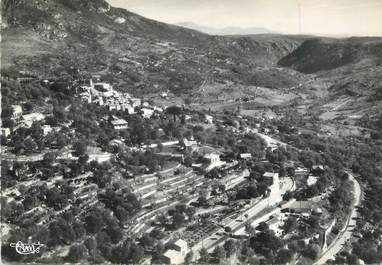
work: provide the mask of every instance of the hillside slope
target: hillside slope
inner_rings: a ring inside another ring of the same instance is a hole
[[[252,77],[259,74],[258,66],[263,73],[265,68],[272,67],[282,58],[298,47],[305,38],[275,35],[251,37],[234,37],[212,36],[188,29],[154,21],[121,9],[111,7],[105,0],[38,0],[34,1],[22,0],[7,0],[2,2],[3,24],[2,62],[4,67],[26,68],[47,76],[61,76],[70,75],[74,68],[86,73],[98,73],[107,75],[121,86],[151,92],[155,87],[162,90],[167,89],[177,92],[183,92],[198,87],[208,78],[212,76],[217,82],[226,78],[241,84],[257,84]],[[271,78],[265,78],[258,85],[277,87],[280,82]],[[283,77],[286,86],[294,86],[300,82],[293,76]]]
[[[313,74],[317,80],[321,80],[323,83],[328,84],[328,93],[326,97],[320,101],[315,103],[315,110],[319,113],[321,118],[325,120],[344,120],[348,121],[362,119],[365,115],[372,117],[380,115],[382,111],[382,38],[374,37],[362,37],[358,38],[339,39],[321,38],[309,39],[302,43],[299,47],[279,61],[278,65],[282,67],[287,67],[301,72],[307,74]]]
[[[218,105],[233,99],[233,94],[240,98],[263,91],[264,105],[275,101],[279,104],[289,104],[297,98],[308,108],[313,105],[312,113],[317,113],[334,119],[342,115],[361,117],[367,112],[375,113],[379,112],[382,86],[382,38],[360,38],[338,39],[268,34],[244,36],[211,36],[197,31],[163,23],[148,19],[123,9],[113,8],[105,0],[3,0],[2,5],[2,71],[15,70],[28,70],[45,77],[56,77],[71,78],[78,73],[82,75],[99,74],[114,84],[116,88],[140,95],[145,94],[157,95],[162,91],[169,90],[181,98],[193,96],[195,100],[202,104],[214,101]],[[334,106],[336,115],[332,115],[333,110],[329,106]]]
[[[317,38],[305,41],[304,43],[291,53],[279,61],[279,65],[293,68],[304,73],[314,73],[320,71],[333,69],[352,64],[359,64],[382,65],[382,38],[359,38],[339,39]]]

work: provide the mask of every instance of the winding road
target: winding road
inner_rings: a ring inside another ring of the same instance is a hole
[[[354,199],[352,207],[352,211],[347,221],[346,225],[333,242],[323,254],[318,261],[315,262],[314,265],[319,265],[326,264],[330,259],[334,259],[335,255],[340,252],[343,246],[346,242],[348,240],[352,237],[354,227],[356,224],[356,218],[358,215],[357,209],[361,202],[361,189],[360,185],[353,175],[348,172],[349,178],[354,184]]]
[[[354,183],[353,189],[354,187],[353,195],[354,193],[354,198],[352,206],[352,210],[347,220],[346,225],[340,232],[334,240],[328,247],[327,249],[321,256],[313,265],[321,265],[326,264],[329,260],[334,259],[335,255],[341,251],[344,245],[352,236],[354,228],[356,224],[356,219],[358,216],[357,208],[360,206],[362,198],[362,192],[361,187],[359,183],[353,175],[349,172],[347,172],[349,176],[349,180]],[[278,146],[276,145],[286,146],[287,144],[282,142],[267,135],[262,134],[258,133],[258,135],[264,139],[267,142],[268,146]]]

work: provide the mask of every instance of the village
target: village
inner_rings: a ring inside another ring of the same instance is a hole
[[[269,124],[276,122],[278,118],[263,114],[252,120],[233,113],[230,118],[209,112],[196,112],[183,106],[156,106],[142,98],[136,98],[113,89],[112,85],[96,76],[70,87],[68,92],[90,108],[96,107],[99,120],[94,123],[110,135],[81,142],[81,136],[89,132],[84,128],[79,132],[78,121],[72,120],[52,122],[59,111],[34,106],[25,110],[26,104],[10,106],[8,121],[11,127],[1,127],[3,171],[9,176],[2,190],[2,199],[9,209],[6,223],[2,223],[2,233],[5,239],[12,237],[12,230],[31,221],[40,229],[51,229],[57,220],[75,212],[78,220],[89,226],[89,220],[96,209],[111,209],[119,221],[119,227],[112,226],[120,235],[116,247],[127,238],[136,242],[142,252],[137,261],[141,263],[156,263],[179,264],[200,260],[207,262],[219,258],[219,251],[227,253],[226,258],[232,258],[232,242],[267,233],[275,240],[274,244],[284,242],[298,242],[309,254],[302,254],[297,259],[315,259],[329,247],[343,224],[327,210],[327,200],[338,187],[332,185],[325,165],[316,165],[299,160],[280,158],[281,152],[289,158],[300,151],[277,139],[279,131]],[[151,132],[157,140],[140,139],[143,127],[136,128],[135,120],[151,126],[165,117],[171,129],[152,127]],[[54,253],[63,257],[71,254],[71,247],[51,247],[41,258],[47,258]],[[21,133],[28,135],[20,146],[7,144]],[[208,140],[210,136],[219,134],[228,138]],[[264,259],[272,249],[268,248],[260,250]],[[73,108],[71,104],[63,108],[61,115]],[[192,129],[181,133],[175,130],[184,127]],[[40,143],[41,139],[53,138],[50,143]],[[229,137],[235,138],[235,142],[230,142]]]

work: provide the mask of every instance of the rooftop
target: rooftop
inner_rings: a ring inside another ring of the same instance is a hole
[[[263,174],[263,177],[267,177],[272,178],[276,175],[274,174],[278,174],[279,173],[267,172]]]
[[[126,120],[122,119],[119,119],[111,121],[111,124],[115,126],[118,125],[124,125],[128,124]]]
[[[180,254],[181,253],[177,251],[172,249],[170,249],[166,251],[163,255],[166,257],[167,257],[172,260],[172,259],[177,258],[178,258]]]
[[[179,246],[181,248],[187,248],[187,242],[182,239],[178,239],[175,243],[174,241],[174,245]]]

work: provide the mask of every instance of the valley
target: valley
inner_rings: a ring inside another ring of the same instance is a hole
[[[2,4],[1,89],[1,261],[12,263],[153,264],[290,264],[302,265],[378,263],[382,261],[382,181],[382,37],[333,38],[304,35],[271,34],[215,36],[178,26],[158,22],[110,5],[105,0],[3,0]],[[41,247],[32,255],[21,255],[17,243]]]

